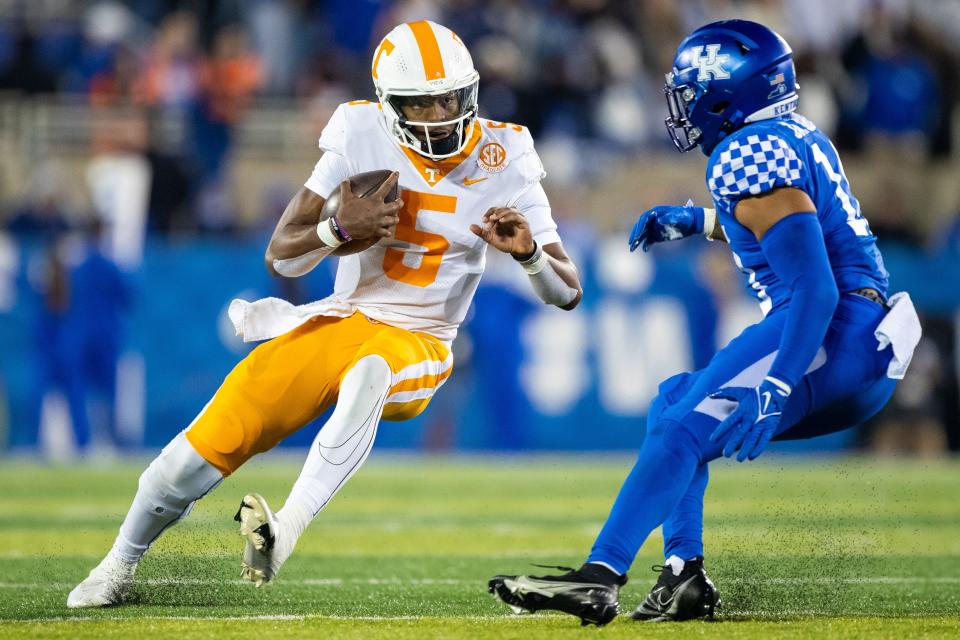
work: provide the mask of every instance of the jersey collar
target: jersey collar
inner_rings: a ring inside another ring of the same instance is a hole
[[[469,140],[461,152],[451,157],[440,160],[432,160],[405,146],[397,145],[430,188],[435,188],[445,177],[451,173],[474,152],[482,137],[482,128],[479,120],[475,117],[470,126]]]

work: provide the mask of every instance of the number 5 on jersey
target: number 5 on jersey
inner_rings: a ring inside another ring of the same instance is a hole
[[[449,242],[441,235],[420,230],[416,228],[417,216],[422,211],[427,211],[448,214],[455,214],[457,197],[451,196],[403,190],[401,196],[404,204],[399,213],[399,221],[396,227],[395,236],[397,240],[424,247],[425,251],[419,254],[421,258],[418,266],[412,267],[405,264],[403,259],[406,252],[395,248],[387,248],[382,266],[385,273],[391,279],[420,287],[427,287],[436,280],[443,255],[449,247]]]

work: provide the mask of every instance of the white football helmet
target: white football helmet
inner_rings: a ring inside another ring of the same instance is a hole
[[[398,25],[385,36],[377,48],[372,61],[372,77],[388,130],[400,144],[436,161],[456,155],[465,148],[470,138],[477,113],[477,99],[479,75],[474,67],[469,51],[457,35],[448,28],[430,21],[420,21]],[[457,91],[459,102],[459,112],[455,118],[439,122],[410,121],[405,118],[396,97],[441,95]],[[430,127],[457,125],[450,137],[440,140],[431,140]],[[423,127],[423,142],[412,133],[411,127]]]

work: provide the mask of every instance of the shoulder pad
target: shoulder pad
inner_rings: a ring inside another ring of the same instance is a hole
[[[337,108],[324,128],[319,139],[319,146],[322,150],[344,155],[348,146],[348,139],[353,135],[364,132],[377,125],[377,120],[379,116],[379,104],[364,100],[357,100],[340,104]]]
[[[523,179],[525,185],[529,186],[543,179],[546,174],[540,159],[534,147],[533,139],[528,129],[524,126],[511,123],[501,122],[480,118],[479,122],[483,128],[484,138],[481,144],[481,164],[483,156],[483,147],[489,144],[501,146],[509,167],[518,173]]]
[[[805,174],[803,163],[792,146],[773,129],[754,125],[740,130],[722,140],[712,152],[707,167],[707,186],[714,198],[738,198],[750,195],[758,195],[781,186],[791,186],[800,182]]]

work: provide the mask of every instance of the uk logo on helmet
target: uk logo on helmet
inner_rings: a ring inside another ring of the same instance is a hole
[[[691,47],[690,54],[693,60],[693,65],[700,69],[696,80],[701,81],[713,79],[726,79],[730,78],[730,74],[722,65],[730,61],[730,54],[718,54],[722,45],[716,44],[711,44],[706,46],[706,56],[702,55],[704,50],[703,46]]]

